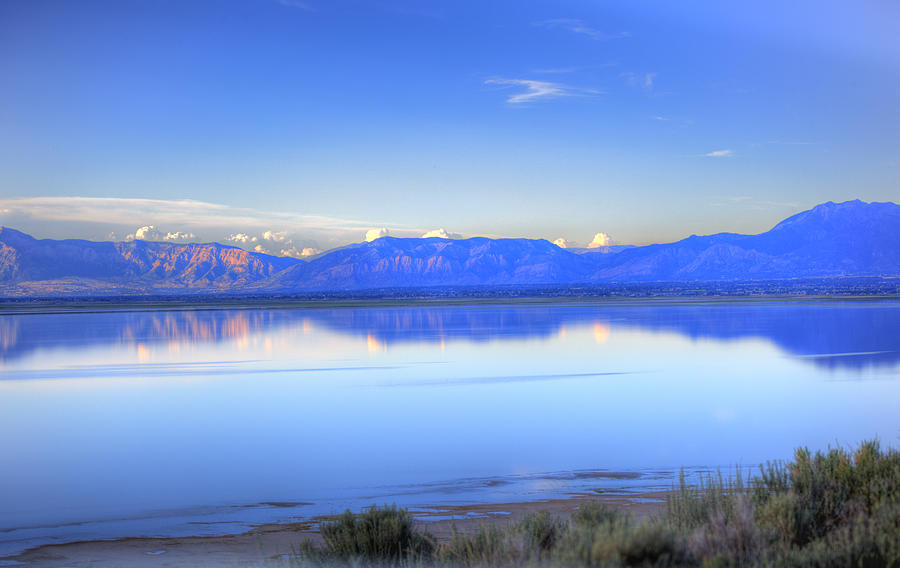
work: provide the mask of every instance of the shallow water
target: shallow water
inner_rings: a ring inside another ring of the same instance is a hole
[[[692,474],[715,468],[752,467],[768,459],[789,459],[795,446],[852,445],[875,436],[890,446],[900,442],[900,301],[653,303],[651,302],[493,306],[195,310],[22,313],[0,315],[0,546],[0,557],[42,543],[142,535],[224,534],[266,522],[284,522],[378,502],[420,507],[445,503],[504,502],[554,497],[582,491],[636,491],[669,487],[680,466]]]

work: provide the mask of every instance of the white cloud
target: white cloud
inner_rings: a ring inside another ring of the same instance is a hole
[[[378,229],[372,229],[366,232],[365,237],[365,242],[370,242],[382,237],[389,236],[389,232],[387,228],[382,228]]]
[[[271,252],[270,252],[261,245],[257,244],[253,249],[253,253],[254,252],[265,254],[271,254]]]
[[[513,104],[529,103],[535,101],[568,96],[582,96],[602,94],[602,91],[574,87],[558,83],[543,81],[520,79],[495,78],[483,81],[487,84],[506,86],[515,86],[524,87],[525,91],[508,96],[506,102]]]
[[[258,241],[258,237],[251,237],[250,235],[243,233],[235,233],[226,238],[226,240],[236,243],[243,244],[247,244]]]
[[[151,225],[138,228],[133,235],[129,235],[132,239],[151,240],[160,240],[163,236],[162,232],[156,227]]]
[[[296,247],[291,246],[280,250],[276,256],[288,256],[292,258],[303,258],[323,253],[319,249],[308,247],[303,249],[299,249]],[[266,251],[263,247],[257,245],[257,252],[274,255],[274,253]]]
[[[241,227],[243,232],[254,228],[261,232],[276,226],[297,230],[301,229],[355,231],[374,225],[375,221],[360,221],[286,212],[265,211],[191,200],[165,200],[126,198],[62,197],[31,197],[27,198],[0,198],[0,208],[11,207],[33,219],[64,221],[80,220],[89,223],[104,223],[128,226],[133,224],[135,216],[147,219],[149,225],[174,225],[191,228],[200,227]]]
[[[611,237],[607,233],[599,232],[594,235],[594,236],[592,241],[588,244],[587,248],[597,248],[610,246],[612,242]]]
[[[170,232],[164,231],[153,225],[149,225],[138,228],[134,233],[127,234],[125,237],[126,241],[142,240],[149,241],[183,242],[197,238],[195,234],[191,232],[184,232],[180,231]],[[115,240],[115,233],[110,233],[109,237]]]
[[[165,241],[180,242],[192,240],[197,238],[195,234],[190,232],[184,232],[176,231],[176,232],[168,232],[164,238]]]
[[[560,237],[551,242],[559,247],[564,249],[573,247],[577,244],[575,242],[567,240],[567,239]]]
[[[456,239],[461,238],[461,235],[453,233],[448,233],[445,229],[441,228],[439,229],[435,229],[422,234],[421,238],[432,238],[434,237],[446,239]]]
[[[296,258],[299,259],[319,254],[323,251],[315,248],[309,247],[301,249],[291,246],[291,247],[280,249],[279,256]]]
[[[287,239],[287,232],[283,231],[279,232],[268,230],[262,234],[262,239],[277,242],[285,242]]]
[[[644,87],[649,90],[653,88],[654,80],[658,73],[653,73],[646,73],[644,77]]]
[[[561,18],[535,22],[533,25],[546,28],[558,28],[567,30],[571,32],[588,36],[592,39],[601,41],[631,37],[629,32],[622,32],[610,33],[601,31],[588,26],[582,21],[577,19]]]
[[[12,210],[7,208],[2,208],[4,209],[0,209],[0,215],[4,215],[12,213]]]
[[[64,238],[85,238],[91,240],[105,240],[112,233],[124,240],[130,234],[130,239],[163,240],[170,234],[186,238],[193,233],[205,240],[240,246],[250,251],[259,243],[274,254],[283,249],[309,247],[326,250],[360,240],[360,236],[373,227],[391,227],[390,235],[416,238],[429,230],[425,226],[401,225],[390,219],[354,220],[281,211],[260,210],[199,201],[93,197],[0,197],[0,210],[11,210],[11,217],[0,217],[3,223],[39,237]],[[136,219],[141,222],[141,237],[136,237]],[[267,231],[270,237],[285,239],[281,241],[262,239]],[[491,237],[509,236],[483,233]],[[451,239],[458,237],[450,232]],[[151,228],[159,232],[153,234]]]
[[[149,225],[138,228],[134,233],[126,235],[125,239],[126,241],[141,240],[156,241],[163,240],[165,234],[153,225]]]
[[[374,226],[391,226],[387,220],[371,219],[361,221],[280,211],[259,210],[191,200],[166,200],[127,198],[67,197],[17,197],[9,198],[0,196],[0,209],[12,209],[18,229],[38,235],[59,232],[57,227],[66,226],[67,234],[58,236],[94,239],[104,239],[111,231],[121,236],[131,233],[131,241],[135,238],[135,219],[142,220],[142,226],[176,228],[184,234],[202,235],[204,239],[245,246],[262,242],[258,237],[268,230],[274,237],[282,232],[291,237],[295,243],[329,248],[356,241],[359,234]],[[405,236],[420,235],[424,228],[399,228],[400,232]],[[167,234],[151,235],[145,231],[142,237],[146,240],[163,240]]]
[[[722,158],[733,157],[734,153],[731,149],[724,149],[722,150],[718,150],[709,152],[703,155],[703,157]]]
[[[302,256],[300,251],[294,247],[285,248],[281,249],[278,256],[297,258],[299,258]]]

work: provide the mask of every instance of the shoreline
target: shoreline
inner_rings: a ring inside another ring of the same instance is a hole
[[[321,516],[305,521],[281,524],[264,524],[242,533],[218,536],[158,537],[132,537],[114,540],[93,540],[38,546],[16,555],[0,558],[0,566],[33,566],[45,568],[61,568],[87,564],[93,568],[110,568],[119,566],[142,567],[245,566],[258,566],[260,562],[282,560],[298,548],[303,540],[310,540],[317,545],[322,543],[317,524],[334,516]],[[566,521],[581,503],[600,501],[613,508],[628,512],[638,521],[665,510],[665,500],[670,491],[650,491],[637,493],[608,493],[600,494],[576,493],[566,498],[494,504],[486,503],[409,507],[417,525],[432,534],[438,542],[448,542],[454,531],[464,534],[473,534],[484,524],[503,526],[516,523],[529,514],[545,511]]]
[[[243,311],[266,310],[317,309],[494,307],[597,306],[630,307],[652,305],[707,305],[793,303],[800,304],[820,302],[888,302],[900,300],[900,294],[780,294],[727,295],[651,295],[645,296],[603,295],[495,296],[451,297],[420,297],[398,298],[386,297],[335,299],[295,299],[288,296],[280,298],[198,296],[194,298],[175,296],[170,298],[155,296],[120,296],[79,298],[21,299],[0,296],[0,316],[71,314],[163,312],[236,310]]]

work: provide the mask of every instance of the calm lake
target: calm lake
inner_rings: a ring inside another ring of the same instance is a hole
[[[143,535],[227,534],[267,522],[285,522],[377,503],[398,503],[415,508],[452,503],[523,501],[598,490],[636,491],[670,487],[681,466],[691,475],[712,469],[752,468],[769,459],[789,459],[796,446],[852,445],[875,437],[895,447],[900,438],[900,300],[868,301],[623,302],[350,308],[276,308],[2,312],[0,327],[0,557],[43,543]]]

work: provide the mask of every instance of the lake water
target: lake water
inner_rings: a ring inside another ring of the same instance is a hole
[[[336,308],[270,308],[0,313],[0,557],[43,543],[142,535],[226,534],[265,522],[284,522],[371,504],[395,502],[416,508],[452,503],[523,501],[597,490],[637,491],[669,487],[682,465],[691,474],[717,468],[750,467],[770,459],[789,459],[795,446],[851,445],[877,436],[885,445],[898,445],[900,422],[900,301],[668,302]]]

